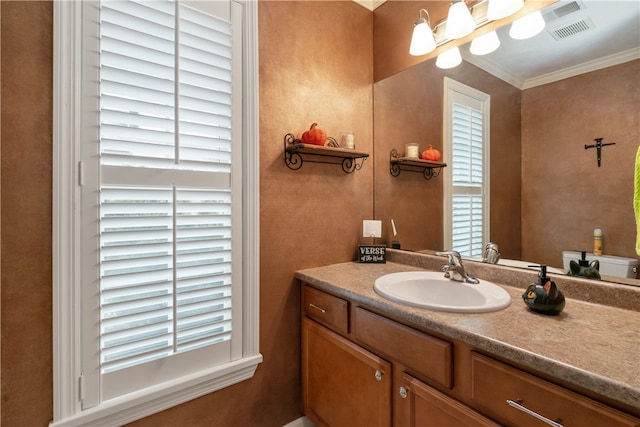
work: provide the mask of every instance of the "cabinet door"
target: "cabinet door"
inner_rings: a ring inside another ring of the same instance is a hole
[[[302,319],[302,362],[303,402],[305,414],[319,427],[324,426],[336,427],[349,426],[387,427],[391,425],[391,367],[389,363],[359,347],[307,318]]]
[[[470,408],[407,374],[403,372],[400,386],[396,390],[400,403],[396,408],[400,410],[396,418],[399,427],[409,426],[414,427],[440,427],[444,426],[451,427],[469,427],[473,426],[498,427],[499,425],[481,415]]]

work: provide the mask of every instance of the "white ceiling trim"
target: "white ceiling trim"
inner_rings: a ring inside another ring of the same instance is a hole
[[[542,75],[529,79],[525,80],[522,89],[526,89],[550,83],[582,74],[609,67],[634,60],[640,59],[640,47],[631,49],[604,57],[600,58],[560,70]]]
[[[356,3],[364,7],[369,10],[373,11],[374,10],[386,1],[387,0],[352,0]]]
[[[464,60],[503,80],[517,88],[522,90],[554,82],[579,75],[638,59],[640,59],[640,48],[634,48],[628,50],[559,70],[532,78],[523,80],[505,68],[501,67],[494,61],[485,60],[481,57],[466,53],[461,51]]]

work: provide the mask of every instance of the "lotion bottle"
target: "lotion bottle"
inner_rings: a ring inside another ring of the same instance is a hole
[[[597,228],[594,231],[593,237],[594,241],[594,247],[593,254],[597,256],[601,256],[603,252],[602,247],[602,230]]]

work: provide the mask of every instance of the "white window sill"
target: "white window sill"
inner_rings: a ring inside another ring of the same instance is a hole
[[[233,362],[187,376],[175,381],[170,381],[141,391],[103,402],[97,406],[83,411],[73,416],[51,422],[48,427],[61,427],[95,425],[106,427],[123,425],[156,413],[239,382],[249,379],[253,376],[258,365],[263,360],[262,355],[258,355],[244,358]]]

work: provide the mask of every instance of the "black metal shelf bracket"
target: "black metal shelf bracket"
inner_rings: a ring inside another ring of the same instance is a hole
[[[422,173],[424,178],[428,180],[435,177],[438,177],[442,170],[446,165],[445,163],[435,162],[431,162],[423,160],[404,157],[401,156],[397,149],[392,149],[390,153],[390,174],[395,177],[399,176],[401,169],[410,172],[417,172]]]
[[[341,164],[342,170],[346,173],[351,173],[362,168],[364,162],[369,154],[349,149],[340,148],[339,143],[332,137],[327,137],[327,142],[325,146],[316,146],[308,144],[304,144],[291,133],[287,133],[284,138],[284,162],[287,167],[292,170],[297,170],[301,168],[305,161],[313,163]]]

